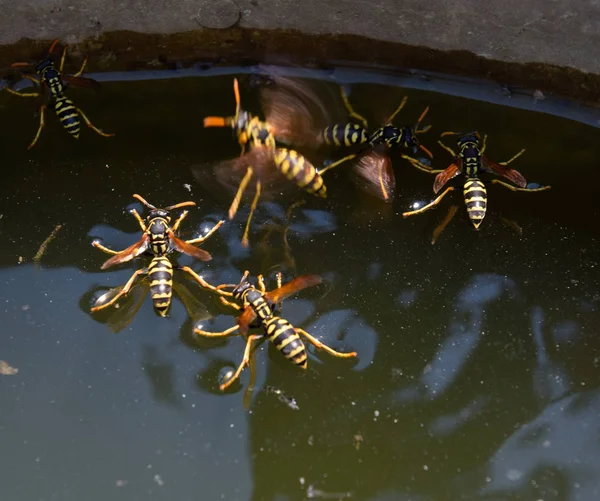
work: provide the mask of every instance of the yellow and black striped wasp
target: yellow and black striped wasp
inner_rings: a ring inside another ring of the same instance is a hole
[[[249,271],[245,271],[239,284],[233,287],[232,292],[224,291],[223,287],[230,286],[225,284],[215,287],[207,283],[196,274],[196,279],[202,286],[210,289],[220,294],[220,301],[224,304],[242,312],[241,316],[236,319],[238,324],[224,331],[215,333],[205,331],[197,327],[194,330],[195,334],[208,337],[226,337],[237,331],[242,335],[246,336],[250,327],[258,326],[264,329],[267,337],[286,358],[299,367],[306,369],[308,364],[307,350],[300,336],[301,335],[318,349],[322,349],[333,356],[341,358],[349,358],[357,356],[356,352],[342,353],[332,349],[302,329],[293,326],[285,319],[275,314],[285,298],[305,288],[317,285],[323,280],[317,275],[304,275],[282,285],[281,272],[277,276],[277,289],[267,292],[262,275],[257,277],[258,289],[248,281]],[[220,386],[221,390],[225,390],[239,377],[243,369],[249,362],[253,342],[264,337],[263,334],[248,335],[242,361],[233,375]],[[224,298],[231,297],[242,302],[242,307]]]
[[[292,136],[294,129],[302,127],[302,119],[296,120],[300,124],[295,124],[293,118],[303,115],[297,111],[301,104],[295,104],[288,98],[279,103],[274,99],[270,100],[266,120],[262,121],[241,108],[238,79],[234,79],[234,94],[236,102],[236,111],[234,117],[205,117],[203,127],[221,127],[230,126],[235,134],[241,147],[241,156],[228,165],[231,169],[245,171],[229,210],[229,219],[233,219],[237,211],[243,194],[253,176],[257,175],[256,190],[242,239],[242,244],[248,247],[248,237],[251,220],[261,195],[262,184],[268,173],[267,168],[272,165],[286,178],[307,192],[320,197],[326,198],[326,188],[322,178],[312,164],[302,155],[295,150],[278,147],[276,143],[276,137],[286,138]],[[279,93],[278,99],[284,94]]]
[[[389,153],[391,149],[401,147],[409,150],[414,154],[420,149],[432,158],[431,152],[419,142],[417,135],[428,131],[431,126],[419,129],[421,123],[430,108],[426,107],[414,126],[395,127],[392,122],[396,116],[404,107],[407,101],[406,95],[400,104],[383,125],[371,133],[368,129],[368,122],[363,116],[355,112],[342,85],[341,90],[341,96],[350,118],[357,119],[360,123],[353,122],[341,123],[326,127],[318,135],[318,143],[339,147],[359,147],[359,151],[346,156],[318,170],[321,176],[327,171],[349,160],[359,157],[354,167],[354,172],[367,183],[363,188],[368,192],[386,201],[392,201],[395,191],[395,177]],[[411,164],[421,170],[432,172],[430,168],[421,163]]]
[[[115,294],[107,293],[98,299],[91,311],[95,312],[114,304],[121,297],[129,293],[137,277],[141,275],[147,275],[154,308],[157,313],[164,318],[167,314],[171,303],[173,290],[173,266],[167,255],[173,251],[184,253],[202,261],[208,261],[212,259],[211,254],[193,245],[206,241],[225,221],[220,221],[208,232],[202,237],[184,241],[176,237],[175,233],[187,215],[187,210],[182,213],[172,226],[170,211],[183,207],[195,206],[195,202],[189,201],[180,203],[163,209],[154,207],[139,195],[135,194],[132,196],[151,210],[144,221],[136,210],[132,209],[131,213],[137,220],[142,230],[143,234],[140,240],[123,251],[114,251],[94,241],[93,246],[113,256],[102,265],[100,269],[105,269],[131,260],[145,253],[152,255],[152,259],[148,267],[137,270],[131,277],[124,287]]]
[[[454,162],[442,171],[433,171],[438,173],[434,182],[433,190],[436,195],[451,179],[460,174],[464,175],[463,194],[468,216],[474,228],[479,229],[485,217],[487,209],[487,190],[480,176],[484,172],[500,176],[512,182],[512,185],[498,179],[492,179],[491,184],[497,183],[513,191],[536,192],[550,189],[550,186],[541,186],[529,187],[527,182],[520,172],[506,166],[524,154],[524,148],[507,161],[498,163],[492,161],[484,155],[487,136],[482,141],[478,131],[465,134],[450,132],[441,133],[441,137],[452,135],[458,136],[457,142],[459,150],[459,154],[439,140],[438,143],[454,157]],[[436,206],[454,187],[450,186],[432,202],[418,209],[403,213],[403,218],[422,213]],[[450,221],[457,210],[452,208],[448,215],[435,231],[432,244]],[[412,158],[407,159],[416,166],[421,162]]]
[[[44,125],[44,113],[49,103],[52,106],[61,124],[70,135],[77,139],[80,133],[81,127],[80,117],[84,120],[87,126],[103,137],[110,137],[115,135],[104,132],[94,126],[81,109],[76,106],[65,94],[66,84],[97,89],[101,85],[93,79],[81,77],[87,62],[87,55],[78,73],[71,75],[64,75],[63,71],[67,48],[64,47],[59,68],[57,69],[52,58],[52,54],[60,39],[56,39],[52,44],[46,57],[34,66],[39,78],[24,73],[22,76],[40,86],[42,92],[18,92],[7,87],[5,91],[20,97],[43,97],[47,88],[50,94],[48,104],[44,102],[40,108],[40,122],[38,130],[33,140],[28,147],[29,150],[35,145],[39,138]],[[26,67],[32,64],[24,62],[17,62],[12,64],[12,68]]]

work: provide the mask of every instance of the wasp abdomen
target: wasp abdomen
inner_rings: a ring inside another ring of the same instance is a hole
[[[298,186],[306,191],[322,198],[326,198],[326,189],[323,179],[312,164],[303,156],[293,150],[281,148],[276,150],[274,161],[279,171],[288,179],[294,182]]]
[[[290,323],[285,319],[278,317],[272,317],[264,323],[269,339],[282,354],[289,360],[303,368],[307,368],[307,352],[304,344]]]
[[[475,229],[478,229],[485,217],[487,205],[487,195],[485,186],[481,180],[477,179],[468,178],[464,184],[463,190],[464,198],[468,215]]]
[[[54,107],[56,115],[58,116],[59,120],[68,133],[72,135],[76,138],[78,138],[80,131],[80,121],[79,114],[73,102],[64,96],[56,98]]]
[[[318,140],[320,142],[328,145],[343,146],[347,146],[347,147],[368,142],[369,138],[368,132],[362,125],[355,123],[342,123],[327,127],[319,133]]]
[[[163,317],[167,314],[172,298],[172,288],[173,284],[172,280],[173,274],[173,270],[172,265],[168,258],[164,257],[156,257],[150,262],[148,274],[150,284],[150,290],[155,310]]]

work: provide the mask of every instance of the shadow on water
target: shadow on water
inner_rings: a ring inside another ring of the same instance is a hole
[[[182,276],[183,299],[175,297],[168,319],[156,317],[149,297],[130,297],[138,313],[112,312],[91,316],[88,311],[96,294],[127,282],[139,261],[100,273],[105,255],[89,245],[96,237],[112,248],[122,249],[139,239],[139,227],[126,209],[143,209],[130,196],[138,192],[158,207],[190,199],[197,203],[182,226],[182,234],[191,238],[225,217],[232,193],[219,188],[210,175],[212,164],[238,154],[229,130],[202,130],[202,116],[232,113],[231,75],[161,80],[105,81],[99,97],[74,88],[70,94],[97,126],[118,135],[106,140],[85,129],[77,142],[68,137],[51,114],[38,145],[29,153],[25,149],[37,126],[36,104],[0,94],[0,107],[7,133],[3,135],[4,203],[1,210],[0,301],[4,308],[0,358],[20,370],[15,376],[0,376],[0,431],[3,443],[0,471],[13,473],[1,481],[5,499],[223,499],[256,501],[318,499],[415,500],[596,499],[600,461],[597,433],[600,346],[597,336],[599,294],[595,190],[600,177],[595,160],[600,154],[594,127],[555,116],[413,88],[401,89],[377,85],[372,74],[351,88],[353,104],[373,122],[405,94],[410,97],[401,117],[417,117],[427,104],[433,130],[422,137],[439,169],[451,163],[449,155],[434,143],[441,131],[478,129],[489,136],[487,153],[493,160],[505,160],[524,146],[528,152],[514,164],[531,181],[553,185],[550,192],[526,194],[488,185],[488,215],[480,232],[471,230],[459,192],[450,195],[460,210],[434,247],[429,243],[432,231],[452,203],[405,221],[400,214],[417,201],[430,200],[432,179],[394,156],[398,195],[387,207],[357,191],[343,167],[325,175],[329,196],[324,202],[292,190],[259,206],[248,250],[239,244],[247,207],[202,246],[214,259],[204,264],[182,255],[175,259],[215,282],[237,282],[244,269],[267,275],[271,285],[279,269],[287,280],[297,274],[320,273],[327,283],[284,301],[284,316],[340,351],[357,350],[359,360],[339,360],[311,350],[307,372],[295,368],[265,342],[257,349],[255,390],[249,413],[242,406],[251,371],[244,371],[241,384],[221,394],[218,376],[241,360],[244,340],[195,340],[191,331],[197,321],[211,331],[233,326],[231,311]],[[31,258],[58,223],[64,225],[36,267]],[[290,253],[286,254],[281,232],[289,205],[304,198],[287,223]],[[257,92],[240,79],[247,107],[258,112]],[[322,82],[326,97],[337,95],[334,83]],[[517,221],[522,234],[502,222],[501,216]]]

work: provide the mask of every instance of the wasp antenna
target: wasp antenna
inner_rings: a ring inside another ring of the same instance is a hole
[[[417,126],[416,124],[415,130],[419,128],[418,127],[428,112],[429,110],[429,106],[427,106],[420,116],[417,121]]]
[[[16,63],[12,63],[11,66],[12,68],[28,66],[31,66],[31,64],[26,62],[14,62]]]
[[[250,274],[249,270],[246,270],[243,275],[240,281],[240,285],[248,280],[249,273]]]
[[[228,123],[229,119],[224,117],[217,117],[212,116],[208,117],[205,117],[203,123],[205,128],[208,127],[223,127],[227,125],[228,125]]]
[[[172,206],[170,206],[164,209],[168,211],[176,209],[183,207],[192,206],[196,206],[196,203],[192,201],[185,201],[187,202],[182,202]]]
[[[149,208],[152,209],[156,209],[156,207],[151,204],[144,199],[144,198],[137,194],[134,194],[133,197],[138,200],[143,204]]]
[[[239,84],[237,78],[234,78],[234,85],[233,83],[234,90],[234,94],[236,102],[236,116],[239,114],[241,106],[241,102],[239,90]]]
[[[462,133],[449,131],[448,131],[441,133],[440,136],[441,137],[452,135],[462,135]]]
[[[59,38],[58,38],[53,41],[49,50],[48,52],[49,56],[53,51],[60,40]]]
[[[424,146],[420,144],[419,143],[419,148],[427,154],[430,158],[431,159],[433,159],[433,156],[431,152]]]

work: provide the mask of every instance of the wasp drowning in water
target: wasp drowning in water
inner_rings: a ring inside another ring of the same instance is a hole
[[[359,123],[353,122],[341,123],[326,127],[318,134],[318,143],[340,147],[348,147],[359,146],[359,153],[353,153],[334,162],[319,170],[321,175],[327,171],[349,160],[359,157],[354,169],[355,173],[368,183],[364,187],[366,191],[386,201],[392,201],[395,189],[395,178],[389,154],[390,149],[400,147],[408,149],[414,154],[420,149],[432,158],[431,152],[425,147],[421,145],[417,135],[428,131],[431,126],[419,129],[420,124],[428,112],[429,106],[425,109],[413,126],[395,127],[392,122],[396,116],[404,107],[407,101],[406,95],[400,104],[384,124],[373,132],[369,132],[367,120],[361,115],[355,112],[343,87],[341,87],[341,96],[350,118],[356,119]],[[411,164],[417,168],[431,173],[430,168],[421,163]]]
[[[28,147],[29,150],[35,145],[39,138],[44,125],[44,113],[49,103],[52,106],[61,124],[70,135],[77,139],[80,133],[81,127],[80,117],[84,120],[87,126],[103,137],[111,137],[115,134],[106,133],[94,126],[81,109],[76,106],[65,94],[66,84],[97,89],[100,84],[93,79],[81,77],[87,62],[87,56],[79,71],[73,75],[64,75],[63,71],[67,49],[64,47],[59,68],[57,69],[52,58],[52,53],[60,40],[56,39],[52,44],[46,57],[34,66],[39,78],[26,74],[21,75],[41,87],[41,92],[17,92],[7,87],[5,91],[20,97],[42,97],[47,89],[50,94],[48,103],[43,103],[40,108],[40,122],[38,130],[33,140]],[[31,66],[31,63],[21,62],[12,63],[12,68]]]
[[[281,272],[277,276],[277,289],[267,292],[262,275],[257,276],[258,288],[252,285],[248,279],[249,271],[245,271],[240,282],[231,292],[222,290],[223,285],[216,287],[207,284],[199,275],[195,277],[200,284],[220,294],[220,299],[222,303],[243,312],[237,319],[237,325],[221,332],[214,333],[205,331],[197,327],[193,330],[196,334],[208,337],[226,337],[237,331],[244,336],[248,333],[249,328],[254,326],[256,321],[263,328],[268,338],[283,355],[294,364],[306,370],[308,363],[307,350],[300,336],[301,335],[318,349],[322,349],[333,356],[341,358],[349,358],[357,356],[356,352],[342,353],[334,350],[302,329],[293,326],[285,319],[275,314],[285,298],[305,288],[317,285],[323,280],[317,275],[304,275],[282,285]],[[225,389],[237,379],[249,361],[253,342],[262,338],[261,334],[247,336],[246,345],[242,361],[233,375],[220,386],[221,390]],[[224,298],[231,297],[242,302],[243,307]]]
[[[183,202],[163,209],[154,207],[139,195],[135,194],[132,196],[150,209],[145,222],[134,208],[131,212],[141,227],[143,234],[140,240],[123,251],[115,251],[107,248],[95,240],[91,245],[113,256],[102,265],[101,269],[106,269],[115,265],[127,262],[145,253],[152,255],[152,259],[148,267],[136,271],[122,289],[115,295],[105,295],[99,298],[91,311],[94,312],[108,307],[130,291],[137,277],[141,275],[148,275],[151,295],[155,311],[162,317],[166,316],[172,300],[173,280],[173,266],[167,255],[175,250],[184,253],[202,261],[208,261],[212,259],[209,253],[195,246],[207,240],[225,221],[220,221],[202,237],[184,241],[176,237],[175,233],[187,215],[187,210],[182,213],[172,226],[170,211],[183,207],[195,206],[195,202],[191,201]]]
[[[445,169],[437,174],[434,183],[433,190],[436,195],[451,179],[460,174],[464,174],[463,194],[468,216],[474,228],[478,230],[481,225],[486,214],[487,206],[487,192],[484,184],[480,177],[483,172],[494,174],[505,178],[514,184],[509,184],[498,179],[493,179],[490,183],[497,183],[513,191],[536,192],[550,189],[550,186],[541,186],[529,187],[527,182],[520,172],[506,166],[524,154],[524,148],[507,161],[498,163],[492,161],[484,155],[487,135],[481,140],[480,134],[476,131],[465,134],[450,132],[441,133],[441,137],[452,135],[458,136],[457,142],[459,150],[458,155],[449,147],[439,140],[438,143],[454,157],[453,163]],[[404,218],[424,212],[436,206],[454,187],[450,186],[432,202],[416,210],[403,213]],[[456,211],[454,209],[433,234],[438,236],[444,228],[450,221]],[[414,164],[419,164],[417,159],[408,159]]]
[[[239,185],[237,192],[229,209],[229,219],[233,218],[237,211],[243,194],[253,176],[257,174],[256,190],[241,243],[247,247],[250,223],[261,195],[262,183],[266,167],[273,166],[286,178],[307,192],[320,197],[326,198],[326,188],[322,178],[312,164],[302,155],[295,150],[277,147],[276,137],[285,136],[292,133],[285,121],[290,120],[282,110],[277,108],[277,103],[272,102],[270,111],[267,115],[267,120],[263,121],[241,108],[240,96],[238,80],[234,78],[234,93],[236,104],[236,111],[234,117],[205,117],[204,122],[204,127],[219,127],[230,126],[235,134],[241,147],[241,156],[233,162],[232,168],[240,168],[245,169],[245,174]],[[290,114],[294,113],[293,106],[289,100],[285,103]]]

